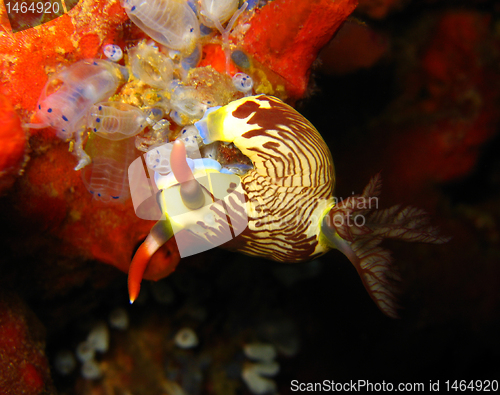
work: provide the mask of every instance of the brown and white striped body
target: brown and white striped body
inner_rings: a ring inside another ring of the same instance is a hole
[[[331,248],[319,242],[320,222],[326,211],[333,206],[334,170],[330,152],[325,142],[312,124],[292,108],[276,98],[265,96],[256,96],[242,99],[231,103],[208,115],[206,120],[208,136],[203,136],[204,140],[233,142],[237,148],[252,161],[254,168],[244,175],[241,180],[241,185],[245,195],[248,228],[234,240],[221,246],[247,254],[259,256],[281,262],[297,262],[311,259],[328,251]],[[229,213],[237,213],[243,203],[243,198],[239,196],[226,206]]]

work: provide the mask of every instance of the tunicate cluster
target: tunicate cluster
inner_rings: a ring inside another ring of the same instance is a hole
[[[96,352],[105,353],[109,347],[109,330],[107,326],[104,322],[100,322],[93,326],[85,341],[79,343],[76,349],[76,355],[80,362],[82,362],[81,373],[83,377],[90,380],[94,380],[100,378],[102,375],[102,371],[99,363],[95,359]]]
[[[100,49],[108,60],[95,59],[82,60],[60,70],[50,77],[39,100],[33,123],[26,125],[33,128],[53,127],[58,137],[71,142],[71,150],[79,160],[74,170],[87,168],[82,174],[85,185],[95,198],[107,202],[121,202],[129,196],[127,183],[123,177],[134,155],[130,155],[128,144],[117,144],[118,141],[134,138],[135,149],[148,153],[148,167],[162,174],[169,171],[169,144],[176,138],[182,138],[189,156],[200,159],[199,148],[203,149],[201,157],[216,159],[215,146],[205,147],[192,125],[201,119],[208,109],[224,105],[254,91],[248,56],[229,40],[229,34],[248,5],[246,1],[239,7],[239,0],[206,0],[198,1],[176,0],[120,0],[130,18],[149,38],[127,47],[128,56],[123,56],[123,48],[115,44],[107,44]],[[226,58],[225,74],[210,67],[198,67],[206,44],[222,45]],[[243,175],[249,169],[236,163],[236,167],[225,166],[221,172]],[[229,74],[229,63],[232,57],[235,65],[250,74],[237,73],[231,78]],[[107,146],[105,155],[92,146]],[[250,2],[250,9],[258,6],[259,2]],[[99,143],[100,139],[110,140],[112,143]],[[127,158],[117,165],[116,158]],[[206,36],[201,40],[201,30]]]
[[[172,152],[173,143],[166,143],[147,152],[146,157],[146,163],[147,167],[159,174],[164,175],[171,173],[170,160],[170,156]],[[188,158],[195,159],[200,158],[198,146],[201,144],[201,139],[195,126],[184,128],[178,138],[182,140],[185,146]]]
[[[42,128],[50,126],[56,130],[58,137],[65,140],[70,139],[75,139],[75,152],[80,161],[75,169],[78,170],[90,163],[90,159],[82,147],[82,133],[85,128],[87,114],[90,108],[95,104],[108,99],[117,89],[120,84],[128,78],[128,71],[123,67],[111,62],[103,60],[82,60],[52,75],[43,90],[37,106],[36,119],[42,122],[25,125],[32,128]]]

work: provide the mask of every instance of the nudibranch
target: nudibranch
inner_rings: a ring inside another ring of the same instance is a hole
[[[381,248],[378,244],[385,238],[434,243],[443,243],[448,239],[438,236],[435,228],[429,226],[424,211],[410,207],[402,208],[398,206],[378,211],[368,203],[380,193],[381,184],[379,175],[374,177],[361,195],[354,195],[338,203],[334,198],[335,173],[331,154],[324,140],[311,123],[291,107],[274,97],[261,95],[246,97],[232,102],[222,107],[209,109],[201,120],[195,123],[204,144],[216,142],[233,143],[253,164],[244,174],[230,175],[239,178],[240,184],[234,183],[226,190],[232,197],[224,200],[224,204],[206,206],[210,193],[202,182],[198,182],[196,160],[186,159],[186,149],[180,138],[171,147],[169,181],[159,185],[160,194],[159,199],[163,214],[135,255],[129,270],[129,292],[131,303],[138,297],[141,279],[151,257],[160,246],[181,230],[190,232],[200,243],[205,243],[276,261],[293,263],[311,260],[335,248],[344,253],[356,268],[370,296],[386,315],[396,318],[398,306],[393,284],[398,276],[392,265],[390,252]],[[220,236],[222,227],[230,227],[235,237],[222,245]],[[181,222],[170,214],[183,211],[192,215],[184,216]],[[201,210],[209,210],[212,216],[208,221],[199,220],[207,217],[206,212],[199,216]],[[220,173],[220,166],[210,166],[209,173]]]

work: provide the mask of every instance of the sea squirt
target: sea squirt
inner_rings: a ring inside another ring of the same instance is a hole
[[[43,90],[38,103],[35,118],[38,122],[25,125],[31,128],[40,128],[51,127],[55,129],[58,137],[65,140],[75,139],[75,153],[80,160],[75,170],[81,169],[91,161],[83,150],[81,133],[85,127],[86,115],[93,104],[106,100],[115,93],[121,83],[128,78],[128,73],[125,68],[105,60],[81,60],[61,70],[50,77]]]

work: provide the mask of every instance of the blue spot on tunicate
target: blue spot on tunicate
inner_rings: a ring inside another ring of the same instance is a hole
[[[159,163],[161,161],[159,159],[155,159],[157,160],[155,161]]]
[[[100,198],[101,194],[100,193],[97,194]]]
[[[96,122],[99,123],[100,122],[100,118],[96,118]]]
[[[61,130],[64,132],[67,130],[63,129]]]
[[[93,194],[94,194],[94,191],[90,190],[90,193]]]
[[[64,115],[62,115],[62,119],[65,121],[68,121],[68,118]]]
[[[131,9],[132,12],[135,11],[136,7],[137,6],[133,6]]]
[[[209,35],[212,31],[212,29],[203,24],[201,24],[200,27],[200,32],[202,36],[204,36]]]
[[[93,64],[94,65],[96,65],[97,67],[98,63],[94,61]]]
[[[191,34],[194,30],[194,28],[190,28],[190,29]]]
[[[250,62],[248,57],[244,52],[240,50],[232,51],[231,58],[236,65],[241,68],[245,69],[250,67]]]
[[[196,15],[197,13],[197,11],[196,6],[193,1],[188,1],[188,4],[192,10],[193,10]]]
[[[52,108],[50,108],[46,111],[49,113],[53,112],[52,111]]]
[[[102,106],[100,106],[98,108],[100,112],[102,110]]]
[[[38,105],[38,109],[41,109],[41,105]]]
[[[97,129],[95,128],[92,130],[95,132],[97,132]]]
[[[119,196],[110,196],[114,199],[119,199]]]
[[[156,151],[158,155],[159,154],[160,154],[158,150]]]

